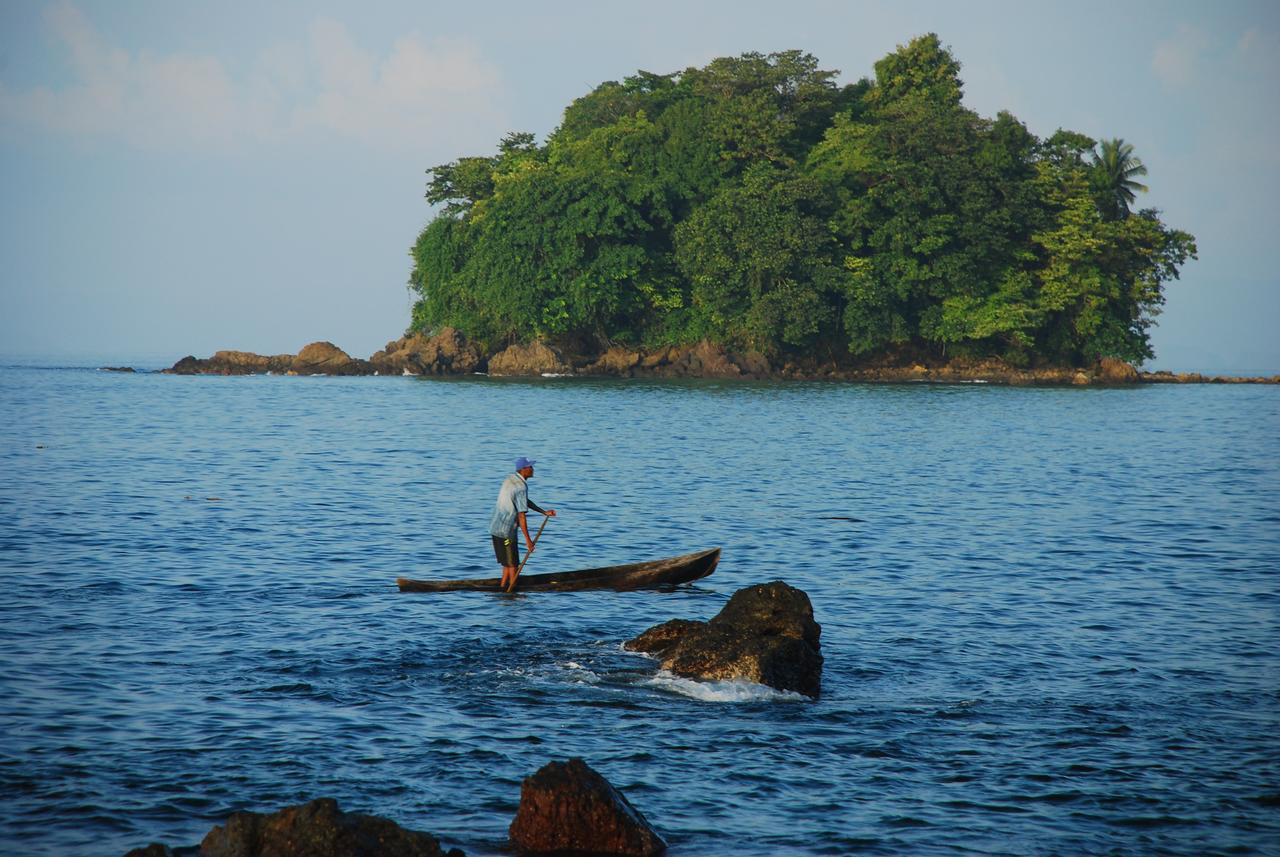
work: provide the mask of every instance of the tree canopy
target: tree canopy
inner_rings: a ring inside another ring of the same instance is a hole
[[[821,355],[850,361],[924,355],[998,357],[1017,364],[1081,364],[1108,355],[1138,362],[1152,356],[1148,331],[1163,302],[1163,287],[1196,252],[1193,236],[1164,226],[1155,210],[1130,211],[1146,168],[1122,139],[1101,142],[1064,129],[1041,141],[1010,113],[984,119],[963,106],[959,63],[934,34],[919,37],[875,63],[875,77],[842,86],[806,52],[747,53],[664,76],[647,72],[602,84],[567,106],[561,123],[542,146],[524,132],[506,135],[494,155],[466,157],[431,169],[425,198],[440,209],[412,247],[413,330],[452,326],[489,345],[541,338],[591,348],[685,344],[704,339],[777,357]]]

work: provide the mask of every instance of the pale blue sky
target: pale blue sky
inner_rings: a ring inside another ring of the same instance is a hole
[[[1237,373],[1280,373],[1280,281],[1273,258],[1280,187],[1280,5],[1273,2],[719,2],[573,3],[289,2],[0,2],[0,355],[124,359],[161,364],[227,347],[282,354],[324,338],[363,358],[400,334],[409,320],[408,249],[432,213],[422,198],[427,168],[465,155],[490,153],[504,132],[524,129],[545,138],[568,103],[600,82],[643,70],[664,73],[747,51],[806,50],[848,82],[873,73],[873,62],[917,34],[935,31],[961,62],[966,104],[987,117],[1007,108],[1043,138],[1059,127],[1130,141],[1150,170],[1140,205],[1160,208],[1167,223],[1197,235],[1200,255],[1167,290],[1168,306],[1153,337],[1158,357],[1148,367]]]

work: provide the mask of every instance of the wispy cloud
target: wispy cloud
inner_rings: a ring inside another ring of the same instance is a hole
[[[1205,33],[1194,27],[1182,24],[1173,35],[1157,43],[1152,57],[1151,66],[1158,78],[1171,87],[1180,88],[1195,83],[1199,75],[1202,58],[1210,46],[1210,40]]]
[[[88,140],[117,139],[142,148],[187,147],[234,147],[263,142],[288,142],[325,136],[349,139],[383,150],[422,150],[440,139],[474,136],[468,130],[494,140],[503,129],[501,75],[472,42],[407,34],[379,52],[357,44],[341,21],[318,18],[298,41],[276,44],[244,67],[233,66],[216,56],[167,53],[132,52],[110,43],[77,6],[61,1],[47,10],[46,22],[65,55],[69,84],[12,89],[0,82],[0,123],[12,132],[49,132]]]
[[[352,41],[345,27],[337,21],[322,19],[312,24],[306,51],[306,65],[300,74],[319,83],[308,98],[294,99],[281,116],[287,131],[325,130],[360,139],[374,146],[418,145],[426,137],[456,132],[457,126],[496,121],[496,104],[502,83],[497,68],[486,62],[474,45],[459,40],[435,39],[428,43],[413,35],[399,38],[384,57],[366,51]]]
[[[1280,73],[1280,34],[1258,28],[1251,28],[1242,34],[1235,47],[1236,56],[1252,72],[1264,75],[1270,84],[1274,86]]]

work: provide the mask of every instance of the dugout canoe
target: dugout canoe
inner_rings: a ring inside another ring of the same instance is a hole
[[[626,591],[687,583],[709,575],[714,571],[720,557],[720,547],[671,558],[568,572],[535,574],[521,574],[515,590],[521,592],[544,591],[611,590]],[[451,580],[420,580],[398,577],[397,584],[401,592],[500,591],[501,577],[479,579]]]

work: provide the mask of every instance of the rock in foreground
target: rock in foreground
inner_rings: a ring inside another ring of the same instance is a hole
[[[718,615],[707,622],[677,619],[654,627],[624,644],[625,648],[659,657],[663,668],[679,676],[705,680],[742,679],[816,698],[820,695],[823,658],[820,652],[820,625],[814,620],[811,602],[805,593],[779,580],[738,590]]]
[[[639,812],[606,780],[577,757],[563,763],[551,762],[523,781],[519,809],[509,831],[512,843],[521,850],[532,853],[552,853],[563,852],[640,857],[661,854],[666,848],[666,844]]]
[[[443,851],[436,839],[428,834],[404,829],[388,819],[354,813],[342,813],[334,799],[320,798],[303,805],[286,808],[269,815],[250,812],[239,812],[232,815],[225,826],[213,828],[199,847],[202,857],[284,857],[288,855],[306,855],[310,857],[464,857],[460,850]]]

